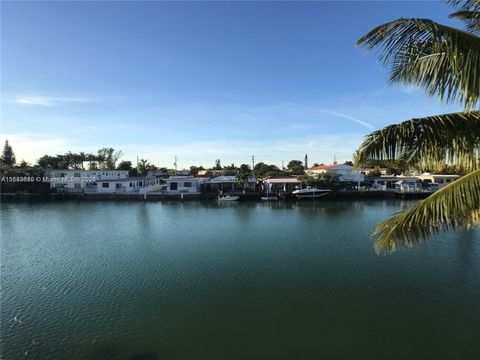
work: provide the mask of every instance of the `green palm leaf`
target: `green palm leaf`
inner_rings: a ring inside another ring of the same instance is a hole
[[[474,34],[439,24],[429,19],[412,19],[400,19],[378,26],[357,41],[357,45],[364,45],[368,48],[378,48],[381,62],[391,68],[390,81],[394,83],[400,82],[406,84],[424,88],[430,96],[439,96],[441,100],[448,102],[456,101],[463,104],[467,109],[473,109],[480,101],[480,38]]]
[[[468,21],[467,22],[467,28],[471,31],[476,33],[480,32],[480,11],[467,11],[463,10],[465,11],[460,11],[450,14],[449,17],[451,18]]]
[[[459,226],[469,228],[480,224],[480,170],[476,170],[448,185],[433,194],[426,199],[419,202],[411,208],[398,214],[377,226],[374,235],[376,236],[375,249],[379,253],[393,252],[400,247],[411,247],[427,239],[440,230],[446,231]]]
[[[402,160],[408,165],[424,170],[441,170],[446,163],[455,164],[459,170],[470,171],[478,168],[480,155],[480,111],[444,114],[406,121],[399,124],[391,125],[369,134],[359,148],[356,158],[357,167],[366,164],[374,160]]]
[[[452,18],[467,21],[467,28],[471,31],[476,33],[480,32],[480,0],[449,0],[448,2],[454,6],[463,9],[452,14],[448,17]]]

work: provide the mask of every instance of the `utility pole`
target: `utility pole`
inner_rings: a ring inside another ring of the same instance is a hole
[[[305,170],[309,169],[308,168],[308,156],[309,155],[305,154],[304,165]]]
[[[333,164],[336,165],[337,164],[336,159],[336,154],[334,154],[334,160]]]
[[[253,154],[252,157],[252,177],[255,177],[254,170],[255,163],[254,156]]]

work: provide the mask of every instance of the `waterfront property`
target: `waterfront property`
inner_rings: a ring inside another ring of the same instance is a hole
[[[372,177],[368,179],[371,184],[372,189],[376,190],[385,191],[395,191],[397,188],[397,183],[400,181],[410,182],[415,183],[419,181],[416,177],[408,177],[388,176],[383,176],[379,177]]]
[[[437,185],[438,188],[441,188],[458,179],[460,175],[446,174],[436,174],[424,173],[415,177],[419,179],[423,182],[429,184],[433,184]]]
[[[273,176],[262,179],[262,188],[265,193],[280,195],[291,195],[293,191],[300,189],[302,186],[301,182],[298,176]]]
[[[97,183],[101,181],[107,181],[118,180],[123,183],[129,176],[129,171],[123,170],[69,170],[49,170],[45,171],[45,176],[50,178],[50,187],[53,192],[75,192],[79,193],[87,191],[93,192],[97,187]]]
[[[342,182],[352,182],[357,184],[363,182],[365,179],[365,177],[361,170],[350,165],[344,164],[333,164],[329,165],[317,166],[310,168],[305,171],[307,175],[328,174],[338,176],[338,180]]]
[[[224,192],[248,191],[252,192],[256,190],[256,180],[254,177],[250,177],[245,184],[241,184],[237,181],[235,176],[219,176],[212,178],[206,183],[204,188],[205,192],[213,192],[217,193]]]
[[[189,176],[171,176],[165,181],[166,185],[165,192],[168,194],[176,194],[185,193],[196,194],[200,194],[202,184],[206,183],[209,179],[209,178]]]
[[[98,193],[102,194],[123,193],[136,193],[140,191],[144,186],[144,179],[141,177],[131,177],[127,178],[121,179],[103,180],[100,180],[93,183],[89,183],[85,188],[85,193]]]

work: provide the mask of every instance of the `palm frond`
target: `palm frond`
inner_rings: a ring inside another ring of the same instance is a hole
[[[467,27],[470,31],[479,33],[480,29],[480,0],[447,0],[447,4],[448,3],[455,7],[461,9],[449,15],[450,19],[451,18],[467,21]]]
[[[442,101],[451,102],[458,102],[464,105],[466,109],[473,109],[480,101],[480,38],[474,34],[436,23],[428,19],[400,19],[378,26],[357,41],[357,45],[363,45],[370,49],[378,48],[380,61],[391,69],[390,82],[395,83],[400,82],[405,84],[423,88],[431,96],[439,96]]]
[[[473,11],[461,10],[463,11],[458,11],[451,14],[448,16],[451,18],[467,21],[467,29],[471,31],[476,33],[480,32],[480,11]]]
[[[374,233],[376,237],[375,246],[376,253],[385,253],[392,252],[401,247],[411,247],[426,240],[441,230],[446,231],[460,226],[471,228],[480,224],[480,169],[466,175],[436,192],[425,199],[417,203],[411,208],[400,213],[377,226]]]
[[[408,165],[423,170],[440,170],[446,164],[455,165],[459,170],[467,172],[478,168],[480,155],[480,111],[453,113],[433,116],[405,121],[399,124],[394,124],[368,134],[359,148],[355,160],[357,166],[365,165],[375,160],[402,160]]]

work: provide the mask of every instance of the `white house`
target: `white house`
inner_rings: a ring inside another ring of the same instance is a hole
[[[240,190],[238,191],[248,190],[252,191],[255,190],[256,184],[256,178],[250,177],[244,185],[237,182],[235,176],[218,176],[211,179],[206,183],[207,187],[207,191],[213,192],[226,191],[231,191]]]
[[[438,184],[438,188],[441,188],[445,186],[459,178],[461,176],[457,175],[441,174],[436,174],[424,173],[415,177],[419,179],[423,182],[426,183],[434,184]]]
[[[85,189],[92,190],[95,188],[98,181],[107,180],[107,181],[114,180],[124,180],[128,178],[129,171],[125,170],[69,170],[65,170],[49,170],[45,172],[45,176],[50,178],[50,188],[55,191],[60,192],[84,192]]]
[[[144,179],[140,177],[132,177],[128,178],[119,179],[103,180],[99,180],[93,184],[89,184],[85,189],[85,193],[137,193],[145,187]]]
[[[201,189],[201,185],[209,180],[209,178],[197,178],[193,176],[170,176],[166,181],[166,187],[165,191],[169,194],[190,193],[200,193]]]
[[[290,193],[297,189],[301,189],[301,182],[298,177],[294,176],[282,176],[278,177],[268,177],[262,180],[262,186],[265,192],[268,192],[273,194],[284,193]]]
[[[308,175],[327,174],[336,175],[339,177],[339,181],[346,182],[354,182],[356,183],[364,181],[364,174],[361,173],[361,170],[350,165],[344,164],[335,164],[329,165],[317,166],[310,168],[305,171]]]
[[[398,184],[401,180],[405,182],[405,186],[410,186],[408,184],[420,182],[416,177],[394,176],[383,176],[381,177],[374,177],[370,179],[372,186],[373,190],[393,191],[398,189]]]

